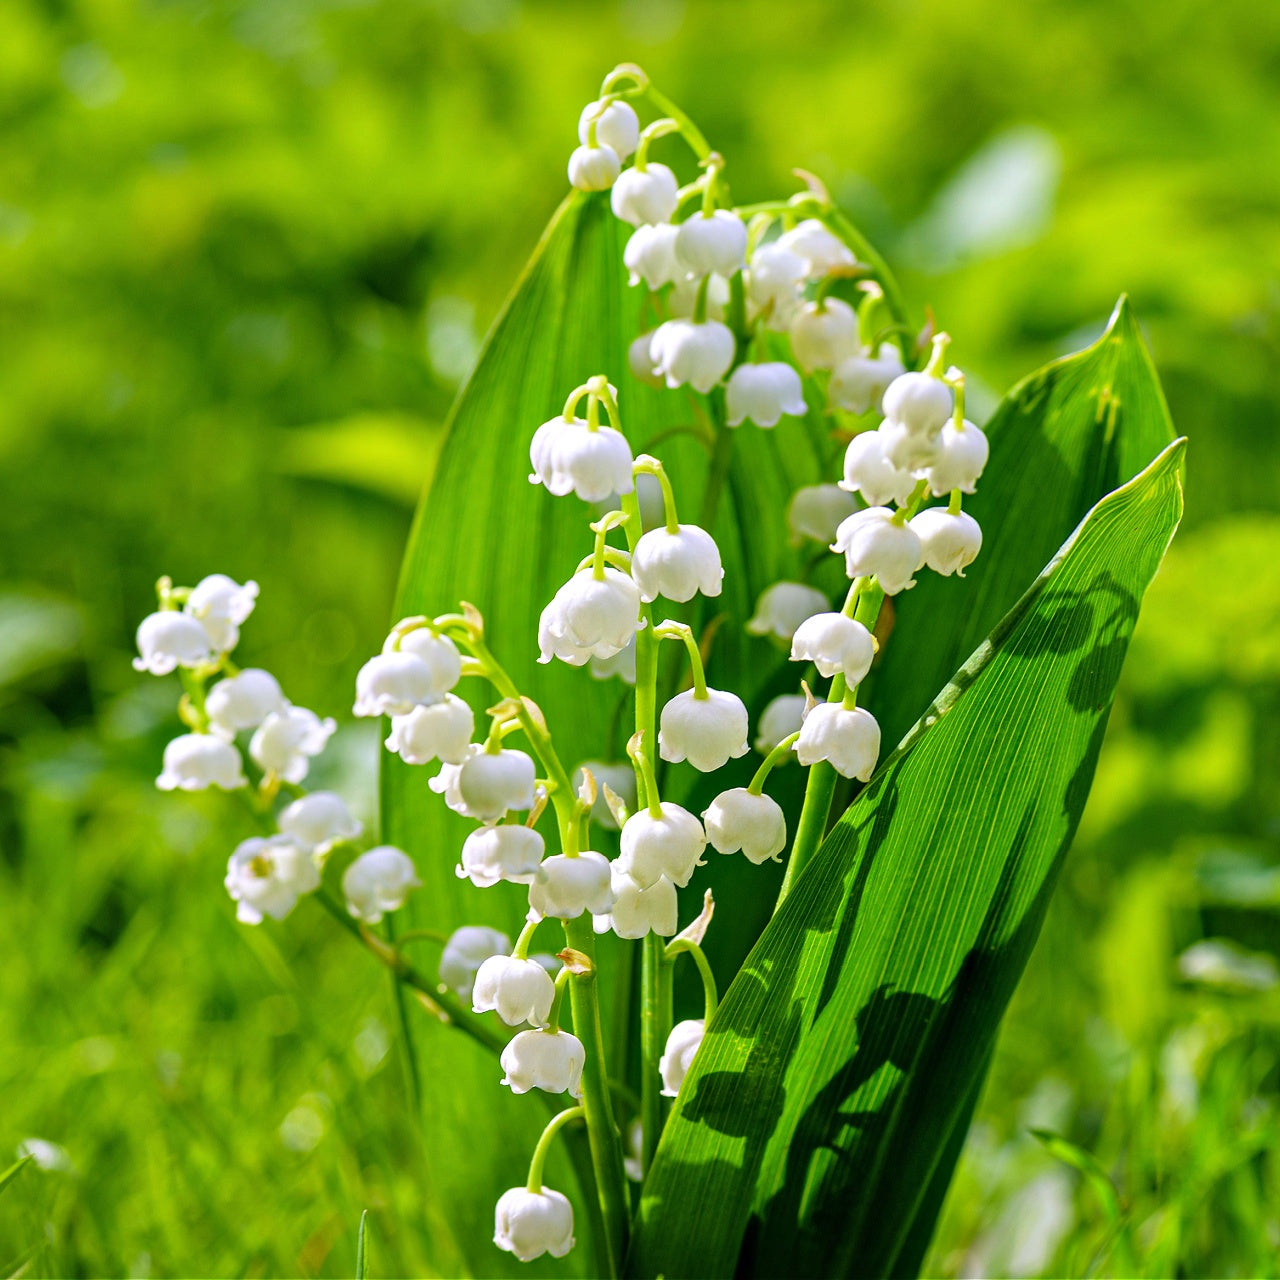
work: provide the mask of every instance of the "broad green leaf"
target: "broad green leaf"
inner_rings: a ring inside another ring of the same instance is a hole
[[[629,1271],[638,1276],[888,1275],[920,1233],[919,1208],[934,1189],[939,1162],[954,1151],[954,1135],[1038,931],[1063,857],[1083,808],[1120,668],[1140,602],[1182,515],[1181,441],[1091,511],[1046,569],[959,671],[834,829],[762,937],[725,997],[674,1110],[645,1188]]]

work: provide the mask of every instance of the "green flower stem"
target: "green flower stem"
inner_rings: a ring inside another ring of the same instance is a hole
[[[700,161],[705,161],[711,155],[711,149],[706,139],[689,116],[670,99],[654,87],[647,79],[641,90],[652,105],[662,116],[669,117],[677,123],[680,132]]]
[[[885,295],[885,301],[896,322],[909,332],[910,328],[903,296],[895,276],[885,260],[850,220],[835,207],[820,208],[817,217],[851,249],[859,260],[870,266]],[[909,362],[912,354],[905,338],[900,338],[904,356]]]
[[[527,921],[519,934],[512,952],[512,957],[518,959],[527,959],[530,945],[537,928],[543,922],[540,916],[538,919]]]
[[[701,654],[691,628],[688,624],[667,620],[651,629],[658,639],[678,639],[684,644],[689,656],[692,672],[695,699],[706,700],[708,694]]]
[[[549,1014],[547,1030],[551,1032],[557,1032],[560,1028],[560,1019],[564,995],[568,982],[572,975],[571,971],[567,965],[561,968],[554,981],[554,993],[552,1005]]]
[[[764,783],[770,773],[791,751],[800,735],[798,730],[780,741],[767,755],[746,789],[753,795],[762,795]]]
[[[660,1091],[661,1079],[659,1064],[673,1020],[672,981],[672,964],[666,957],[664,943],[660,936],[649,932],[643,940],[641,1053],[642,1059],[641,1118],[642,1138],[641,1167],[647,1173],[660,1138],[665,1120],[665,1103]]]
[[[709,963],[700,945],[688,938],[678,938],[665,948],[665,954],[668,959],[673,961],[680,953],[687,952],[695,962],[704,988],[704,999],[705,1019],[708,1024],[714,1014],[718,1004],[717,984]]]
[[[582,1106],[576,1106],[560,1112],[547,1124],[536,1145],[531,1159],[526,1187],[532,1193],[541,1193],[543,1186],[542,1178],[545,1161],[552,1142],[557,1133],[567,1125],[585,1116]]]
[[[637,460],[633,467],[633,474],[637,476],[643,474],[653,475],[658,479],[663,493],[665,525],[668,532],[674,534],[679,531],[678,513],[674,491],[670,478],[661,462],[655,458],[646,456],[641,460]],[[627,528],[629,544],[634,552],[631,529]]]
[[[679,122],[672,118],[668,117],[659,119],[651,123],[642,131],[635,155],[635,167],[640,173],[647,169],[649,149],[652,143],[659,138],[682,131]]]
[[[944,332],[940,332],[933,337],[931,354],[924,371],[927,375],[943,379],[943,367],[946,361],[947,351],[951,341],[950,335]]]
[[[732,452],[733,432],[726,426],[723,394],[715,394],[709,400],[713,421],[714,443],[703,496],[698,524],[708,532],[712,532],[716,513],[730,467]]]

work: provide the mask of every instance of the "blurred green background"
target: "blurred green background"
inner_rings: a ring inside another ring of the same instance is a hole
[[[175,684],[134,675],[131,636],[161,571],[187,582],[219,569],[263,586],[241,655],[280,673],[293,700],[344,717],[355,669],[385,629],[403,542],[447,407],[500,303],[560,197],[578,112],[613,62],[639,60],[726,154],[739,200],[776,194],[795,165],[816,171],[900,270],[917,316],[931,303],[987,407],[1019,376],[1098,333],[1119,291],[1130,291],[1190,450],[1187,519],[1143,613],[1084,824],[1032,964],[1016,999],[928,1266],[939,1275],[1274,1275],[1280,1250],[1280,385],[1280,8],[1245,0],[1094,0],[1073,4],[914,0],[862,4],[392,0],[7,0],[0,12],[0,1162],[33,1138],[38,1159],[0,1197],[0,1275],[348,1275],[361,1208],[370,1207],[374,1274],[425,1273],[432,1220],[400,1075],[387,984],[314,912],[259,930],[237,927],[220,882],[233,829],[217,798],[160,796],[151,785],[174,722]],[[346,726],[317,780],[372,794],[374,735]],[[1081,1173],[1028,1134],[1049,1128],[1098,1161]]]

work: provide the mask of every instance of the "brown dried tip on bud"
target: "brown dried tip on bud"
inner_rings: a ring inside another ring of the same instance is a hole
[[[703,906],[699,915],[668,944],[667,950],[669,954],[675,944],[683,941],[692,943],[700,946],[705,936],[714,914],[714,901],[712,892],[709,888],[705,893]]]
[[[535,827],[546,808],[548,801],[548,794],[545,787],[538,786],[535,791],[535,803],[528,813],[525,824],[529,828]]]
[[[491,707],[487,708],[485,714],[501,722],[508,722],[517,718],[522,709],[522,702],[514,698],[504,698]]]
[[[629,816],[626,801],[605,782],[601,788],[610,813],[620,829],[624,824]]]
[[[545,733],[549,732],[545,717],[539,706],[533,700],[526,696],[522,696],[519,702],[541,732]]]
[[[556,954],[556,958],[560,960],[569,972],[576,975],[588,974],[594,971],[594,964],[588,956],[572,947],[567,947]]]
[[[629,757],[633,758],[643,753],[644,747],[645,733],[641,730],[637,730],[628,741],[626,747],[626,752]]]
[[[484,619],[479,610],[472,603],[461,600],[460,605],[462,613],[468,624],[478,636],[483,635],[484,627]]]
[[[584,805],[589,808],[595,804],[597,793],[597,784],[594,776],[590,770],[584,766],[581,770],[583,776],[582,781],[578,789],[578,796]]]
[[[937,328],[936,318],[932,306],[927,304],[925,305],[926,319],[915,341],[914,354],[917,358],[931,347]]]
[[[807,716],[810,711],[817,705],[817,700],[814,696],[806,681],[802,680],[801,685],[806,704],[804,714]]]
[[[830,207],[832,203],[829,191],[822,179],[811,172],[801,168],[793,168],[792,174],[803,182],[809,193],[816,198],[826,207]]]

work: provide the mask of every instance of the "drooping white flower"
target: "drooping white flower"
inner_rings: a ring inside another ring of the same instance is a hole
[[[913,586],[915,573],[923,563],[923,551],[917,534],[905,524],[894,523],[894,512],[885,507],[870,507],[851,516],[841,523],[831,550],[845,554],[847,575],[851,579],[874,575],[885,592],[891,595]]]
[[[912,430],[903,423],[887,417],[876,431],[882,453],[888,463],[894,467],[912,472],[919,472],[932,466],[937,458],[940,433],[929,434]]]
[[[595,915],[609,914],[612,907],[611,871],[609,862],[600,852],[584,851],[576,856],[564,854],[554,855],[543,860],[530,886],[529,899],[531,908],[543,916],[572,919],[586,912]]]
[[[896,467],[885,458],[880,433],[876,431],[867,431],[854,436],[847,447],[844,460],[844,473],[838,487],[849,492],[859,492],[867,504],[874,507],[886,506],[890,501],[905,504],[915,486],[915,480],[910,471]]]
[[[938,574],[964,576],[964,570],[978,556],[982,543],[982,533],[977,521],[966,512],[950,513],[946,508],[936,507],[922,511],[910,521],[910,526],[920,539],[925,563]]]
[[[414,765],[426,764],[436,759],[458,765],[466,758],[474,728],[474,712],[465,701],[452,694],[446,694],[441,701],[415,707],[408,714],[393,716],[391,732],[385,741],[386,748],[400,755],[403,762]]]
[[[661,758],[674,764],[686,760],[700,772],[709,772],[721,767],[730,759],[746,754],[749,723],[746,707],[734,693],[708,689],[706,698],[697,698],[697,690],[691,689],[672,697],[663,707],[660,715],[659,746]]]
[[[556,1258],[564,1257],[574,1246],[572,1205],[562,1193],[543,1187],[539,1192],[531,1192],[525,1187],[516,1187],[505,1192],[499,1199],[496,1206],[494,1243],[501,1249],[513,1254],[522,1262],[529,1262],[547,1253]]]
[[[585,1062],[585,1048],[575,1036],[562,1030],[553,1031],[537,1029],[522,1031],[510,1040],[500,1056],[500,1063],[505,1073],[501,1083],[511,1088],[514,1094],[522,1094],[536,1088],[552,1094],[567,1093],[575,1099],[581,1096],[581,1075]]]
[[[756,751],[762,754],[767,754],[782,741],[800,729],[807,706],[807,698],[802,694],[788,694],[775,697],[766,706],[759,719],[757,726],[757,736],[753,744]],[[793,759],[793,753],[788,753],[783,762]]]
[[[705,1034],[705,1021],[701,1019],[683,1020],[674,1026],[668,1037],[664,1052],[660,1058],[659,1067],[663,1082],[662,1095],[672,1097],[676,1096],[686,1077]]]
[[[660,163],[648,162],[646,169],[631,168],[621,174],[614,184],[611,194],[611,208],[619,219],[636,227],[668,222],[676,209],[678,196],[678,184],[672,169]]]
[[[601,107],[600,100],[596,100],[586,105],[580,115],[578,133],[580,143],[587,144],[590,137],[590,127],[594,120],[596,141],[612,149],[620,159],[625,159],[637,149],[640,134],[638,118],[630,104],[624,100],[616,99]]]
[[[873,408],[879,411],[887,387],[905,371],[900,351],[894,343],[883,343],[874,357],[862,351],[847,357],[834,367],[828,386],[828,393],[832,404],[853,413],[862,414]]]
[[[404,903],[410,891],[422,885],[412,861],[402,850],[390,845],[381,845],[362,853],[346,869],[342,878],[342,887],[349,914],[368,924],[378,924],[387,912],[398,910]]]
[[[806,275],[812,279],[822,278],[834,270],[853,267],[857,261],[852,251],[817,219],[806,219],[780,237],[776,243],[782,248],[798,256],[803,262]]]
[[[634,686],[636,679],[636,648],[634,638],[616,654],[608,658],[600,658],[593,655],[589,660],[590,675],[597,680],[605,680],[616,677],[620,679],[626,684]]]
[[[822,703],[813,708],[805,719],[796,748],[799,762],[806,767],[825,760],[844,777],[869,781],[874,771],[880,751],[880,728],[874,717],[863,708],[846,709],[838,703]]]
[[[636,544],[631,561],[631,572],[641,601],[652,602],[660,595],[671,601],[686,602],[699,592],[708,597],[720,596],[724,573],[718,546],[708,532],[696,525],[680,524],[674,534],[663,525],[643,534]]]
[[[676,258],[688,272],[699,276],[715,273],[728,278],[744,266],[748,236],[746,225],[738,215],[728,210],[717,210],[709,215],[696,213],[679,225],[675,245]]]
[[[841,521],[857,509],[857,501],[837,484],[819,484],[797,488],[789,502],[786,516],[793,543],[798,546],[806,538],[825,544],[830,544]]]
[[[758,598],[754,615],[746,624],[746,630],[752,635],[771,636],[784,643],[789,643],[796,630],[805,619],[830,608],[830,600],[822,591],[799,582],[780,581],[772,584],[764,590]]]
[[[584,770],[589,770],[597,782],[597,797],[591,811],[591,820],[603,829],[617,830],[618,826],[604,793],[604,787],[608,786],[622,801],[629,813],[635,810],[637,801],[637,792],[634,768],[629,762],[609,763],[591,760],[583,762],[574,772],[572,781],[575,792],[580,788],[584,779]]]
[[[665,876],[661,876],[650,885],[642,885],[615,862],[612,873],[613,904],[607,925],[618,937],[631,940],[639,939],[652,932],[665,937],[673,936],[678,926],[678,905],[676,885]]]
[[[179,736],[168,743],[164,751],[162,771],[155,782],[159,789],[194,791],[216,786],[224,790],[231,790],[247,785],[240,754],[234,745],[214,735],[193,733]]]
[[[679,268],[680,273],[675,279],[666,299],[668,315],[673,319],[691,319],[696,308],[697,297],[703,280],[707,282],[706,299],[706,318],[710,320],[723,321],[730,297],[730,288],[728,280],[719,274],[712,274],[701,279],[684,275],[683,268]]]
[[[956,489],[972,495],[988,459],[989,446],[986,434],[966,419],[958,429],[952,421],[945,424],[937,438],[934,459],[926,474],[934,496],[944,496]]]
[[[527,1022],[535,1026],[546,1026],[554,997],[554,982],[544,967],[535,960],[502,954],[492,954],[479,964],[472,986],[472,1006],[475,1013],[495,1011],[504,1022],[513,1027]]]
[[[653,332],[649,331],[639,335],[628,345],[628,365],[631,372],[636,379],[646,385],[657,388],[665,388],[665,379],[657,369],[653,359],[651,349]]]
[[[133,669],[157,675],[169,674],[178,667],[194,668],[213,660],[211,638],[201,623],[195,618],[175,610],[162,610],[146,617],[137,629],[136,638],[140,656],[133,660]]]
[[[590,192],[608,190],[613,184],[621,172],[621,163],[617,153],[607,146],[588,147],[584,145],[574,149],[569,158],[567,169],[569,182],[576,189]]]
[[[592,656],[607,658],[616,654],[633,640],[639,623],[640,593],[630,575],[606,565],[601,578],[596,577],[591,567],[581,570],[562,586],[542,612],[539,624],[540,662],[546,663],[557,657],[573,666],[581,666]]]
[[[398,648],[400,652],[409,654],[423,661],[431,672],[433,693],[440,697],[454,688],[461,678],[461,656],[453,640],[447,635],[438,635],[424,627],[418,627],[403,633],[392,633],[384,645],[384,654]]]
[[[489,887],[503,880],[518,883],[531,883],[545,851],[545,840],[536,830],[519,824],[502,823],[482,827],[468,835],[461,850],[461,865],[455,870],[459,878],[469,878],[476,887]]]
[[[443,796],[446,804],[453,811],[465,817],[477,817],[469,811],[461,795],[459,784],[461,765],[444,763],[436,775],[428,780],[428,787],[434,792]],[[466,759],[483,752],[483,745],[476,743],[471,743],[465,754]]]
[[[237,732],[255,728],[270,714],[284,709],[288,705],[278,682],[270,673],[262,669],[248,668],[215,684],[208,692],[205,705],[209,718],[211,731],[229,739],[234,738]]]
[[[632,473],[633,459],[630,447],[623,435],[611,427],[601,426],[593,430],[586,421],[558,416],[540,426],[534,436],[530,448],[531,469],[530,483],[542,483],[554,496],[564,496],[572,492],[586,502],[598,502],[612,494],[631,493],[633,486]]]
[[[841,671],[850,687],[861,683],[870,669],[877,648],[870,632],[862,623],[836,612],[823,612],[808,618],[797,628],[792,640],[791,657],[792,661],[812,661],[822,676],[830,677]]]
[[[789,327],[793,353],[804,372],[809,373],[816,369],[832,369],[858,349],[857,317],[852,307],[840,299],[829,297],[819,301],[809,302],[800,309]]]
[[[624,1159],[624,1170],[629,1181],[638,1182],[643,1181],[642,1153],[643,1149],[643,1131],[641,1119],[637,1116],[628,1127],[626,1138],[626,1155]]]
[[[730,376],[726,387],[727,425],[734,428],[748,418],[759,427],[768,428],[774,426],[783,415],[802,416],[806,411],[801,378],[790,364],[782,361],[739,365]]]
[[[657,290],[682,278],[684,273],[675,255],[676,226],[663,222],[639,227],[629,238],[624,250],[624,264],[629,272],[629,283],[634,286],[643,281],[650,290]]]
[[[702,856],[706,843],[706,836],[698,819],[687,810],[671,802],[661,802],[661,817],[653,816],[647,807],[632,814],[622,828],[617,867],[646,889],[664,875],[680,887],[686,886],[697,866],[702,865]]]
[[[664,376],[668,387],[674,389],[687,383],[700,393],[707,393],[724,378],[733,362],[736,346],[732,331],[721,322],[710,319],[700,324],[689,320],[678,319],[665,322],[654,333],[651,348],[655,366]]]
[[[486,823],[499,820],[510,810],[529,810],[534,806],[536,771],[534,762],[528,754],[517,749],[501,748],[497,751],[481,750],[469,755],[458,767],[457,790],[468,815]]]
[[[184,611],[202,623],[215,651],[226,652],[234,649],[239,639],[239,627],[252,613],[259,591],[258,584],[250,579],[241,586],[225,574],[213,574],[202,579],[191,591],[184,605]]]
[[[885,417],[900,423],[912,432],[936,436],[952,413],[952,394],[946,384],[939,379],[922,372],[907,372],[894,379],[885,392],[883,398],[883,410]]]
[[[709,843],[723,855],[742,851],[753,864],[759,865],[771,859],[776,860],[786,845],[787,835],[785,815],[780,805],[769,796],[752,792],[742,787],[728,790],[716,797],[703,815]]]
[[[384,652],[366,661],[357,674],[353,714],[357,717],[407,714],[416,706],[435,701],[439,695],[435,692],[436,680],[429,665],[415,654],[404,652]]]
[[[264,772],[274,774],[289,783],[300,784],[308,774],[310,759],[320,754],[336,729],[336,721],[330,717],[322,719],[314,712],[297,706],[288,706],[284,710],[272,713],[265,718],[250,740],[249,755]]]
[[[320,887],[320,874],[307,850],[286,834],[265,837],[254,837],[243,841],[230,856],[224,883],[230,896],[237,904],[237,919],[246,924],[259,924],[266,914],[278,920],[288,915],[299,897]]]
[[[785,329],[789,324],[799,304],[800,290],[805,277],[805,264],[803,258],[775,242],[760,247],[752,255],[746,282],[746,296],[756,312],[767,311],[769,328]]]
[[[362,833],[362,824],[354,817],[341,797],[330,791],[315,791],[291,802],[279,815],[278,823],[280,830],[314,853],[326,853],[337,843],[358,838]]]
[[[509,953],[512,944],[509,937],[497,930],[483,926],[462,926],[451,934],[442,951],[438,973],[440,984],[453,991],[463,1001],[470,1001],[475,976],[483,961],[491,956]]]

